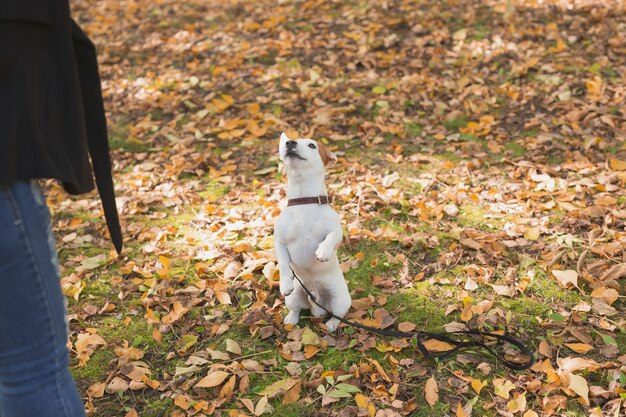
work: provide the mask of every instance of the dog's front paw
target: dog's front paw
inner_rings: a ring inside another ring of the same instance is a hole
[[[280,291],[282,295],[286,297],[292,293],[294,289],[294,280],[292,277],[286,276],[281,276],[280,281]]]
[[[334,251],[334,248],[330,246],[323,243],[318,246],[318,248],[315,253],[316,254],[316,258],[321,262],[326,262],[330,260],[333,255]]]
[[[286,325],[293,325],[295,326],[299,321],[299,313],[298,313],[291,311],[285,316],[283,323]]]
[[[326,328],[327,328],[329,333],[333,333],[336,331],[340,324],[340,321],[335,318],[332,318],[325,323]]]

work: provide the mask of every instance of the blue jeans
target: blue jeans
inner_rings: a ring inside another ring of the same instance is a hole
[[[49,212],[39,188],[35,183],[19,182],[9,186],[0,186],[0,417],[70,417],[85,416],[85,410],[74,381],[69,371],[69,354],[66,346],[67,338],[64,299],[60,286],[56,251],[51,232]]]

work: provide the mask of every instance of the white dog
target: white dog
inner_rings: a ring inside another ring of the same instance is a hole
[[[303,139],[291,140],[283,133],[280,138],[279,155],[285,166],[288,178],[287,193],[288,205],[282,212],[277,221],[274,234],[275,248],[280,276],[280,291],[286,298],[286,306],[290,310],[283,323],[294,325],[298,323],[301,310],[310,310],[313,316],[320,317],[326,315],[326,311],[311,301],[298,281],[294,279],[292,270],[315,297],[318,303],[337,316],[344,317],[351,305],[351,298],[338,261],[336,250],[342,239],[342,232],[339,215],[331,208],[325,185],[325,166],[332,160],[336,160],[334,155],[312,139]],[[336,318],[332,318],[325,323],[330,332],[335,331],[340,323]]]

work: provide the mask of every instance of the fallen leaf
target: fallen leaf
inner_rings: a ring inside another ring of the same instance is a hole
[[[224,371],[216,370],[217,371],[212,371],[208,373],[208,375],[201,379],[195,386],[197,388],[211,388],[219,385],[223,383],[226,378],[230,375],[229,373]]]
[[[565,343],[564,345],[568,347],[570,349],[577,353],[586,353],[593,349],[593,346],[583,343]]]
[[[611,305],[619,298],[619,293],[615,289],[602,286],[592,291],[591,296],[593,298],[598,298],[603,300],[606,304]]]
[[[558,375],[563,386],[570,389],[580,396],[583,401],[584,405],[589,405],[589,400],[588,396],[589,392],[589,387],[585,378],[579,376],[567,371],[559,370]]]
[[[292,388],[295,384],[299,382],[299,379],[290,378],[280,380],[269,385],[262,390],[256,393],[259,395],[264,395],[270,398],[274,398],[274,397],[279,395]]]
[[[267,396],[263,396],[258,402],[254,410],[254,415],[258,417],[267,412],[266,407],[267,409],[268,403],[268,398]]]
[[[424,340],[423,344],[426,349],[430,351],[437,352],[443,352],[448,351],[453,349],[455,347],[452,344],[434,339],[429,339],[425,341]]]
[[[507,403],[507,408],[511,413],[515,413],[525,411],[527,406],[526,393],[514,393],[513,397],[514,398]]]
[[[321,344],[321,340],[318,335],[314,332],[308,327],[305,327],[301,340],[303,345],[311,345],[318,346]]]
[[[125,414],[125,417],[139,417],[138,413],[137,412],[133,407],[129,412]]]
[[[564,270],[566,271],[558,270],[552,270],[552,273],[560,284],[567,288],[572,286],[577,287],[578,273],[573,270]]]
[[[510,391],[514,389],[515,385],[511,382],[507,380],[499,378],[497,378],[492,381],[494,387],[494,391],[495,395],[505,399],[509,399],[510,395]]]
[[[427,381],[425,385],[425,398],[428,404],[432,407],[438,402],[438,388],[437,383],[434,377],[430,377]]]
[[[86,392],[88,397],[93,398],[100,398],[104,395],[106,384],[104,383],[97,383],[93,384],[88,388]]]
[[[284,396],[283,397],[282,404],[286,405],[290,404],[295,403],[299,400],[301,391],[302,389],[302,385],[301,381],[297,381],[293,386],[286,391]]]
[[[114,377],[105,389],[107,393],[113,394],[119,392],[126,392],[129,388],[129,383],[124,379],[120,377]]]
[[[226,342],[226,351],[232,353],[239,355],[242,355],[242,351],[240,345],[235,341],[231,339],[227,339]]]
[[[610,158],[609,164],[611,168],[612,169],[618,171],[622,171],[626,170],[626,161],[617,159],[618,158]]]

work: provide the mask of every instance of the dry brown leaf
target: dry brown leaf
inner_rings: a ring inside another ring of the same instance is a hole
[[[129,412],[125,414],[125,417],[139,417],[138,413],[137,412],[133,407]]]
[[[425,341],[424,340],[423,344],[426,349],[430,351],[437,352],[443,352],[448,351],[453,349],[455,347],[452,344],[434,339],[429,339]]]
[[[99,398],[103,397],[105,390],[106,384],[104,383],[97,383],[93,384],[86,390],[88,397],[95,398]]]
[[[282,404],[286,405],[290,404],[295,403],[299,400],[301,391],[302,389],[302,385],[301,381],[298,380],[291,388],[286,391],[284,396],[283,397]]]
[[[425,385],[425,398],[428,404],[432,407],[438,402],[438,386],[436,381],[434,377],[430,377],[427,381]]]
[[[111,394],[119,392],[126,392],[129,388],[129,384],[125,379],[115,376],[107,386],[105,390],[106,390],[106,392]]]
[[[577,353],[586,353],[593,349],[593,346],[583,343],[565,343],[564,345],[571,349],[572,350]]]
[[[565,287],[568,288],[572,286],[577,287],[578,285],[578,273],[573,270],[564,270],[566,271],[558,270],[552,270],[552,273],[560,284]]]
[[[589,387],[587,382],[584,377],[579,376],[567,371],[559,370],[558,375],[563,386],[570,389],[580,396],[582,400],[585,405],[589,405],[589,400],[588,396],[589,392]]]
[[[215,371],[211,371],[194,386],[197,388],[211,388],[219,385],[223,383],[225,379],[229,376],[229,373],[221,370],[217,370]]]

